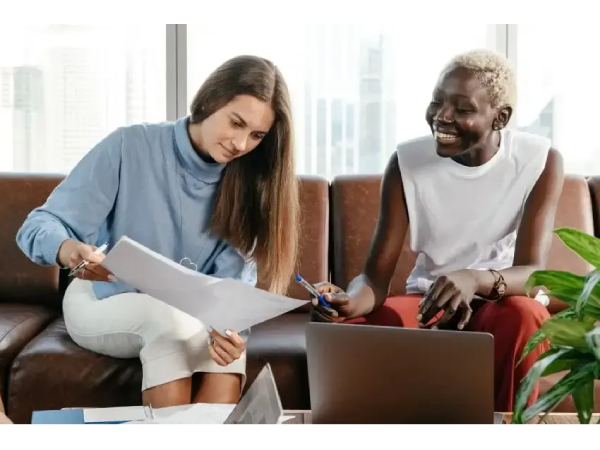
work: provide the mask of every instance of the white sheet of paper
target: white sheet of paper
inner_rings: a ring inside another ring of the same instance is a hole
[[[201,409],[196,407],[196,411],[177,413],[165,418],[151,419],[127,422],[124,424],[138,424],[142,425],[163,424],[203,424],[207,425],[216,424],[223,424],[222,418],[230,413],[232,405],[223,405],[230,408],[223,408],[222,411],[205,411],[207,412],[199,411]],[[277,424],[283,424],[295,417],[293,416],[281,416]],[[196,420],[202,420],[199,422]]]
[[[206,325],[212,327],[223,335],[227,329],[238,332],[302,306],[309,302],[270,293],[235,280],[217,278],[201,274],[174,262],[124,236],[106,256],[103,265],[119,279],[138,290],[181,310],[197,318]]]
[[[130,423],[135,424],[281,424],[294,417],[284,415],[279,395],[270,365],[266,364],[236,405],[228,404],[196,404],[154,409],[154,418],[145,418]]]
[[[280,424],[284,415],[275,380],[270,365],[267,363],[263,368],[236,406],[229,417],[225,420],[225,424]]]
[[[119,422],[137,420],[142,420],[146,418],[143,406],[131,406],[129,407],[92,408],[84,408],[83,411],[84,423],[91,423],[114,422]]]
[[[499,413],[494,413],[494,424],[501,424],[503,423],[504,415],[505,414]]]
[[[223,424],[234,408],[233,404],[201,404],[196,404],[154,409],[154,419],[146,419],[130,422],[130,424]]]

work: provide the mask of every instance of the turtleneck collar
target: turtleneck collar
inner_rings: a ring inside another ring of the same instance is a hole
[[[194,149],[188,133],[189,118],[191,117],[187,116],[176,120],[174,130],[176,149],[180,156],[180,160],[185,169],[193,176],[199,180],[208,183],[215,183],[219,181],[223,170],[227,164],[215,163],[208,163],[201,158]]]

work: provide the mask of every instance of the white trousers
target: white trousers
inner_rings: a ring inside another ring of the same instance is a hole
[[[242,375],[242,389],[245,384],[246,354],[228,366],[220,366],[211,358],[208,348],[208,330],[199,320],[148,295],[136,293],[124,293],[101,300],[96,298],[90,281],[74,279],[66,291],[63,302],[63,312],[68,333],[76,344],[93,352],[117,358],[140,358],[143,370],[142,390],[189,377],[194,373],[237,373]]]

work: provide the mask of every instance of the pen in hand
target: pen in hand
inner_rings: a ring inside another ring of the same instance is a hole
[[[73,276],[75,274],[89,263],[89,261],[85,260],[84,260],[79,263],[70,271],[69,276]],[[94,254],[100,254],[104,252],[108,247],[108,242],[98,247],[94,252]]]
[[[337,317],[338,315],[337,311],[331,307],[331,305],[325,300],[324,296],[319,293],[312,285],[305,280],[299,275],[295,275],[296,281],[302,286],[311,294],[318,299],[319,303],[324,307],[332,317]]]

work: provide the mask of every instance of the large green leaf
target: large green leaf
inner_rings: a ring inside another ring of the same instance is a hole
[[[552,291],[546,292],[546,296],[555,298],[568,304],[572,309],[574,314],[573,318],[578,316],[575,313],[575,306],[580,296],[580,292],[573,290],[559,290],[557,291]],[[596,320],[600,320],[600,307],[595,304],[600,303],[596,297],[591,296],[583,308],[583,320],[585,320],[587,316],[594,318]]]
[[[592,294],[596,288],[600,279],[600,270],[596,269],[589,274],[588,275],[585,280],[584,286],[575,308],[577,314],[581,319],[583,310],[590,300],[593,300],[593,296]]]
[[[585,338],[586,344],[596,358],[600,361],[600,327],[595,327],[590,331],[586,334]]]
[[[600,286],[598,282],[600,279],[600,272],[593,271],[586,277],[578,276],[568,272],[556,271],[534,271],[528,280],[526,286],[526,291],[528,295],[533,287],[545,287],[546,295],[557,299],[564,302],[570,306],[575,307],[580,318],[584,315],[592,315],[600,320]]]
[[[588,351],[589,347],[586,341],[586,334],[592,330],[594,326],[583,322],[559,318],[560,319],[546,320],[542,326],[543,331],[553,346],[573,348],[583,352]]]
[[[542,327],[540,329],[533,334],[527,343],[519,360],[517,365],[521,363],[525,357],[541,344],[547,337]],[[571,319],[576,317],[574,309],[570,308],[559,312],[551,318],[545,322],[556,320],[567,319]]]
[[[531,368],[521,382],[514,403],[512,423],[520,423],[521,417],[532,391],[540,377],[568,369],[573,362],[578,360],[579,352],[573,349],[568,349],[552,349],[544,353],[539,359]]]
[[[542,413],[550,411],[556,407],[561,401],[581,387],[587,384],[594,376],[594,368],[595,362],[591,362],[572,370],[543,395],[539,397],[537,401],[518,416],[519,423],[526,423],[535,417]]]
[[[575,404],[580,424],[589,424],[593,413],[594,405],[594,382],[595,378],[593,373],[592,373],[586,383],[583,384],[573,391],[572,396]]]
[[[568,247],[593,266],[598,269],[600,268],[600,240],[584,232],[578,230],[567,228],[561,228],[554,231],[567,247]]]
[[[533,287],[542,286],[546,288],[546,294],[557,298],[567,303],[572,306],[576,306],[577,302],[581,301],[582,293],[590,304],[594,305],[600,308],[600,286],[589,279],[594,275],[595,271],[590,273],[587,277],[579,276],[568,272],[547,270],[540,270],[532,272],[526,284],[526,292],[529,293]]]
[[[526,283],[526,292],[530,292],[531,289],[537,286],[545,286],[548,290],[561,289],[577,289],[580,294],[585,284],[585,277],[576,275],[566,271],[548,270],[537,270],[531,274]]]

